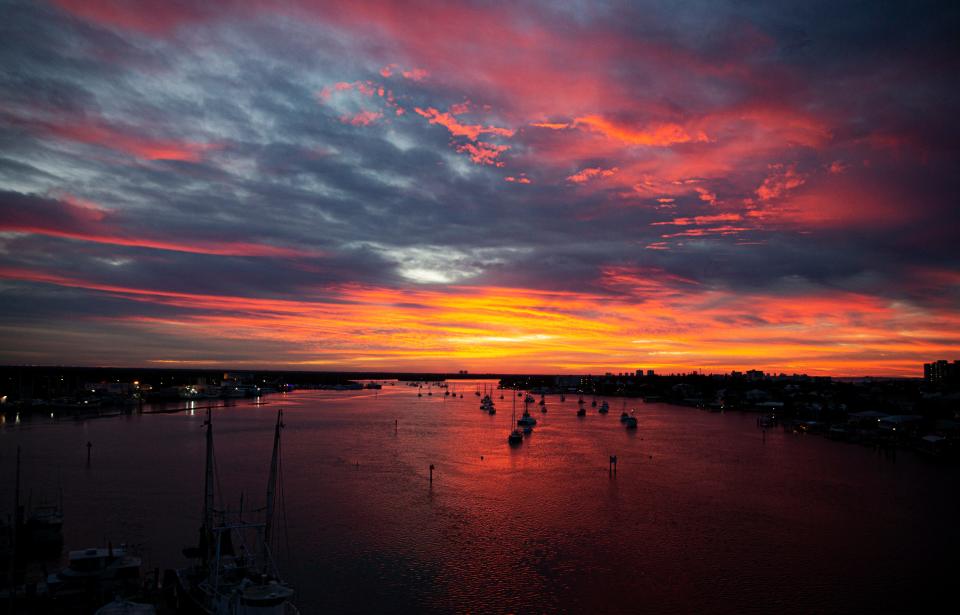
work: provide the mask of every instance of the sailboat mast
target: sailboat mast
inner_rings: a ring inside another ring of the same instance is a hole
[[[282,421],[282,409],[280,409],[277,416],[270,471],[267,488],[266,514],[265,521],[264,538],[265,548],[269,548],[274,510],[276,487],[280,440],[280,431],[283,426]]]
[[[205,543],[204,560],[209,563],[213,545],[214,484],[213,447],[212,420],[211,412],[208,408],[206,424],[206,450],[204,496],[203,525],[203,539]]]
[[[21,462],[21,449],[18,444],[16,451],[16,477],[14,497],[14,508],[13,525],[11,537],[11,544],[9,568],[9,580],[10,584],[9,597],[9,612],[13,613],[15,608],[16,592],[15,580],[17,551],[18,547],[17,540],[17,536],[20,532],[20,527],[22,520],[22,516],[20,510],[20,484]]]

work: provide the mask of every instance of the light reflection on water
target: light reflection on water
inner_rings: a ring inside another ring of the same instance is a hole
[[[297,589],[302,612],[759,612],[862,611],[911,608],[944,594],[958,542],[957,472],[901,453],[895,464],[862,447],[769,430],[765,443],[752,415],[714,414],[659,404],[638,406],[639,430],[629,433],[619,421],[620,400],[611,400],[610,414],[575,417],[577,399],[548,396],[548,414],[531,407],[539,425],[518,449],[507,447],[511,398],[497,399],[497,415],[483,413],[470,385],[459,385],[464,399],[442,396],[442,389],[418,399],[416,388],[399,385],[376,391],[304,391],[214,410],[218,481],[232,504],[262,505],[276,408],[284,407],[286,426],[283,442],[288,553],[281,553],[280,566]],[[143,543],[147,566],[171,567],[184,562],[179,550],[194,539],[200,521],[204,410],[81,421],[6,423],[0,434],[4,493],[11,493],[13,449],[24,446],[24,490],[51,500],[63,486],[69,549],[121,542]],[[618,454],[618,475],[608,476],[608,455]],[[87,441],[94,443],[92,467],[85,467]],[[430,463],[436,466],[432,488],[428,480]]]

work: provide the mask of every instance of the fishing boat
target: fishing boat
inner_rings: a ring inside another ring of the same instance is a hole
[[[209,409],[206,424],[206,453],[203,519],[198,548],[183,550],[198,555],[197,565],[176,571],[177,584],[176,597],[179,608],[190,607],[205,615],[299,615],[298,611],[291,601],[295,593],[293,588],[283,582],[272,555],[274,513],[278,487],[282,420],[282,408],[277,415],[263,521],[245,521],[242,500],[238,511],[214,509],[215,484],[212,421]]]
[[[46,578],[48,594],[54,599],[60,601],[91,593],[95,596],[134,590],[139,586],[140,572],[142,562],[141,558],[128,553],[126,547],[122,545],[116,549],[110,545],[106,548],[93,548],[71,551],[68,555],[68,566]]]
[[[608,413],[609,409],[609,405],[607,401],[605,399],[601,404],[598,409],[598,413],[604,414]]]
[[[576,415],[579,417],[583,417],[586,416],[586,409],[582,406],[580,406],[577,411]]]

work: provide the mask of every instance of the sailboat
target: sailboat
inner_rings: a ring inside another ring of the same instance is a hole
[[[177,599],[181,606],[191,605],[206,615],[300,615],[291,601],[295,590],[282,581],[270,549],[279,471],[280,435],[283,426],[281,409],[277,416],[267,493],[264,522],[244,521],[242,498],[239,511],[214,510],[214,463],[212,421],[209,409],[206,424],[206,453],[203,519],[198,548],[184,550],[197,554],[199,562],[195,566],[177,570]]]
[[[536,425],[537,421],[530,413],[528,408],[529,402],[525,400],[524,405],[524,412],[521,418],[516,420],[516,424],[520,426],[525,428],[529,427],[531,428]]]
[[[483,396],[481,403],[481,410],[488,412],[488,414],[496,414],[495,405],[489,393],[488,393]]]
[[[508,443],[511,445],[516,445],[522,443],[523,437],[523,433],[517,428],[516,409],[516,398],[514,397],[513,399],[511,424],[513,428],[508,437]]]

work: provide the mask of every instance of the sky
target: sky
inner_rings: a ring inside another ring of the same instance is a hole
[[[960,4],[945,2],[824,1],[554,2],[284,1],[0,0],[0,325],[0,363],[14,364],[563,373],[727,371],[741,369],[820,375],[921,376],[924,361],[960,358],[960,131],[955,113],[960,107]]]

